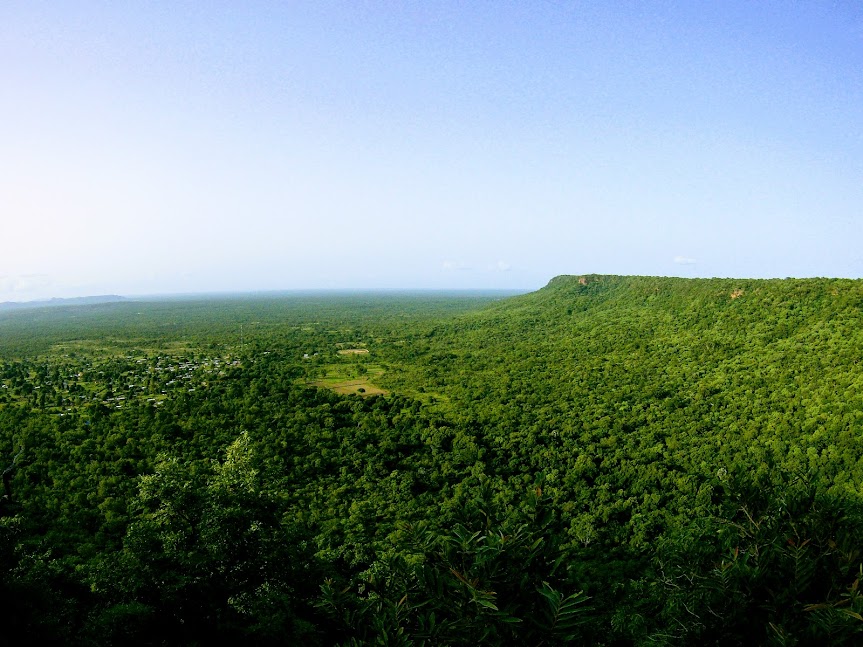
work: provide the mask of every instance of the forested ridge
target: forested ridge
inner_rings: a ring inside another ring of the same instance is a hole
[[[448,644],[760,645],[859,644],[863,639],[863,555],[863,281],[830,279],[736,280],[585,275],[557,277],[539,291],[522,295],[346,295],[116,303],[0,313],[0,458],[6,493],[0,505],[0,591],[5,629],[42,642],[69,644],[208,644],[218,641],[258,644]]]

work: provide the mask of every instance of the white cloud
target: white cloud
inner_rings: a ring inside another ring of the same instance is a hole
[[[673,262],[680,265],[692,265],[696,264],[696,259],[682,256],[674,256]]]
[[[10,301],[21,302],[29,301],[56,296],[57,283],[49,276],[44,274],[29,274],[13,275],[0,275],[0,302]]]
[[[499,260],[496,264],[492,266],[492,269],[498,271],[502,272],[506,272],[511,270],[511,265],[503,260]]]
[[[45,288],[51,285],[51,280],[48,275],[38,274],[28,274],[17,276],[0,276],[0,292],[26,293]]]

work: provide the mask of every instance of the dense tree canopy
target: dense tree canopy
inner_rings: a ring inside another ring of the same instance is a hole
[[[860,539],[863,521],[863,281],[823,279],[748,280],[588,276],[555,278],[545,289],[526,295],[333,295],[119,303],[0,314],[0,449],[6,494],[0,502],[0,593],[8,627],[36,639],[65,644],[207,644],[218,638],[258,644],[690,644],[858,644],[863,637]]]

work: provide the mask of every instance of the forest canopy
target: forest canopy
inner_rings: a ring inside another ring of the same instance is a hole
[[[461,293],[289,295],[71,305],[0,312],[0,458],[5,491],[0,507],[0,594],[8,631],[61,644],[208,644],[218,639],[257,644],[539,644],[672,645],[693,644],[858,644],[863,637],[860,539],[863,529],[863,281],[831,279],[688,279],[586,275],[557,277],[531,294]]]

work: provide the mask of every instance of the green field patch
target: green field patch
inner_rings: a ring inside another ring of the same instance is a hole
[[[384,368],[378,364],[332,363],[318,368],[316,375],[305,380],[306,385],[329,389],[341,394],[355,393],[364,396],[385,394],[388,392],[377,385],[373,382],[384,373]]]
[[[357,394],[361,396],[366,397],[373,395],[386,395],[386,391],[366,380],[351,380],[339,382],[325,381],[312,382],[311,385],[321,388],[326,388],[340,394]]]
[[[338,349],[342,350],[342,349],[351,351],[355,350],[364,349],[365,344],[359,341],[343,341],[341,342],[336,342],[335,345]]]

